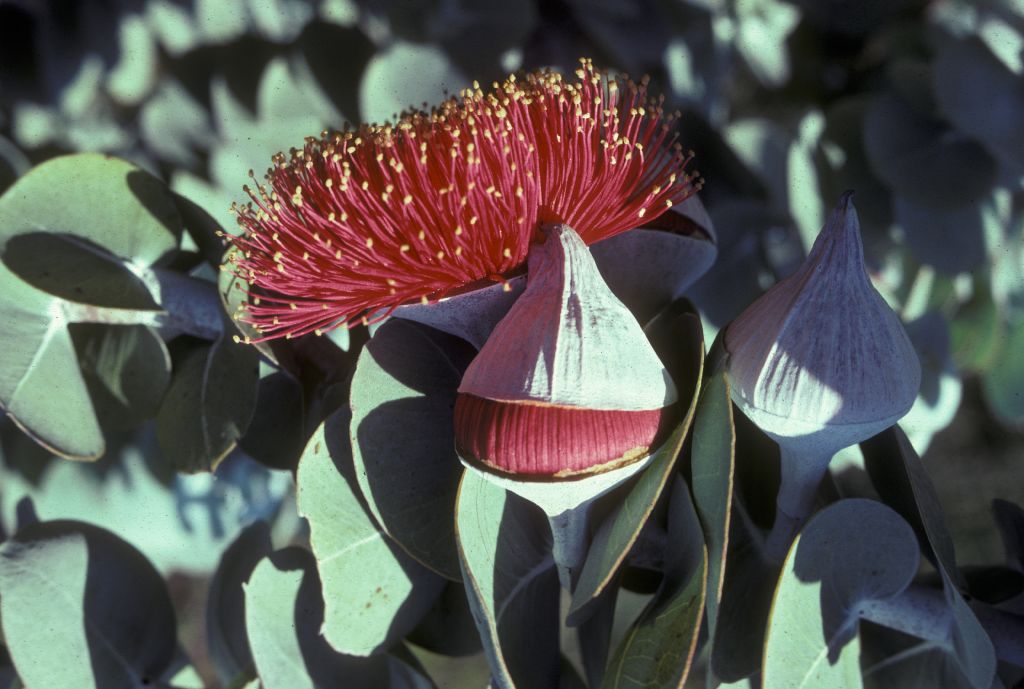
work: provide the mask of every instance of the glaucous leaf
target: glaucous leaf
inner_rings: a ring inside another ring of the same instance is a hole
[[[126,161],[99,154],[83,153],[54,158],[37,166],[17,181],[0,200],[0,250],[5,250],[9,239],[27,232],[44,232],[80,238],[125,261],[142,266],[150,266],[166,259],[177,246],[181,230],[181,221],[166,186],[159,180]],[[61,189],[60,203],[54,203],[53,189]]]
[[[708,577],[707,610],[709,635],[713,638],[723,589],[726,566],[726,555],[731,514],[735,451],[735,432],[728,382],[722,369],[707,379],[698,402],[694,423],[691,456],[691,481],[694,504],[700,519],[708,552]]]
[[[448,656],[462,657],[481,651],[481,643],[469,605],[464,587],[459,582],[447,581],[441,593],[416,627],[405,637],[408,641],[431,652]]]
[[[591,252],[603,279],[617,298],[625,304],[641,323],[646,323],[662,309],[676,299],[711,266],[717,255],[717,247],[706,233],[714,231],[703,227],[693,234],[685,235],[653,228],[639,228],[593,244]],[[670,210],[654,222],[677,223],[683,226],[697,226],[693,220]]]
[[[893,510],[878,502],[862,499],[847,499],[831,505],[813,517],[798,536],[787,556],[774,598],[767,634],[762,678],[765,689],[800,689],[825,686],[842,689],[862,686],[860,663],[859,616],[858,607],[868,601],[889,598],[902,592],[912,580],[918,565],[918,548],[912,529]]]
[[[273,519],[293,485],[290,473],[272,471],[237,453],[220,464],[216,475],[207,472],[191,475],[175,473],[162,461],[151,423],[127,438],[122,437],[98,463],[50,462],[40,476],[13,467],[17,458],[32,466],[42,466],[49,455],[39,447],[37,456],[27,456],[24,447],[12,447],[9,436],[4,438],[3,449],[8,453],[0,464],[0,483],[3,487],[0,521],[11,530],[16,521],[16,505],[24,498],[30,498],[43,519],[78,519],[111,530],[146,554],[163,574],[176,571],[194,575],[210,575],[223,551],[245,526],[258,519]]]
[[[307,432],[307,413],[302,385],[289,373],[283,370],[272,370],[259,379],[257,398],[252,418],[245,433],[239,440],[239,447],[250,456],[266,466],[278,469],[294,469],[303,450]]]
[[[960,587],[962,581],[957,565],[953,542],[947,527],[938,494],[920,459],[902,430],[896,425],[861,444],[866,469],[873,485],[884,502],[899,513],[913,528],[925,553],[941,572],[945,572]]]
[[[324,610],[314,558],[309,552],[297,547],[290,547],[268,555],[256,566],[245,586],[245,624],[256,669],[264,689],[327,689],[338,685],[338,678],[344,678],[346,687],[357,689],[377,689],[387,684],[388,669],[386,658],[361,659],[335,652],[321,633]]]
[[[53,521],[28,524],[0,547],[0,605],[5,641],[18,673],[26,686],[53,689],[135,689],[155,682],[171,664],[176,648],[176,625],[173,608],[162,578],[140,552],[108,531],[81,522]]]
[[[594,601],[608,585],[637,538],[669,480],[675,461],[692,422],[704,366],[704,350],[701,326],[698,317],[684,311],[688,308],[683,301],[677,301],[652,320],[645,329],[656,351],[675,381],[680,407],[686,405],[687,410],[679,426],[657,451],[649,466],[643,470],[627,494],[604,519],[594,535],[588,553],[572,596],[567,621],[572,627],[580,624],[587,616]]]
[[[171,374],[171,360],[164,341],[154,329],[146,326],[105,326],[97,324],[78,324],[70,328],[82,371],[97,418],[104,429],[130,430],[156,415],[169,383]]]
[[[398,317],[382,325],[360,354],[350,392],[352,453],[359,487],[372,513],[384,530],[415,559],[451,580],[460,578],[452,521],[458,482],[463,470],[454,449],[453,407],[461,375],[477,352],[460,338]]]
[[[36,251],[18,251],[19,244],[45,238],[48,243],[92,251],[96,275],[110,275],[115,263],[145,267],[166,259],[176,248],[180,231],[180,219],[164,184],[124,161],[95,154],[82,154],[51,159],[20,178],[0,199],[0,246],[6,265],[0,267],[0,316],[8,329],[10,344],[0,365],[0,401],[11,417],[41,444],[59,454],[80,459],[94,459],[104,452],[104,444],[66,325],[69,320],[89,319],[91,307],[54,298],[16,277],[6,263],[20,255],[31,263],[30,272],[43,281],[61,281],[77,268],[77,259],[59,262],[70,257],[66,252],[55,255],[49,276]],[[62,189],[61,203],[53,203],[53,189]],[[93,279],[79,275],[79,287]],[[98,282],[111,286],[104,276]],[[71,252],[81,258],[82,251]]]
[[[979,41],[961,41],[951,40],[942,42],[937,52],[932,71],[932,81],[938,102],[946,116],[962,131],[982,142],[990,153],[1017,173],[1024,173],[1024,132],[1019,125],[1024,115],[1024,86],[1019,75],[1015,75]]]
[[[979,267],[986,260],[984,227],[987,213],[983,204],[973,204],[953,209],[942,209],[910,201],[897,194],[894,199],[893,208],[896,221],[904,231],[905,241],[919,261],[930,265],[943,272],[953,274],[970,271]]]
[[[39,444],[56,454],[81,460],[94,460],[104,453],[105,445],[79,365],[73,343],[61,313],[59,301],[30,286],[0,265],[0,322],[5,323],[5,351],[0,363],[0,402],[9,417]]]
[[[651,687],[682,689],[689,673],[703,617],[708,571],[708,559],[700,524],[687,485],[677,473],[668,508],[668,544],[664,576],[659,590],[630,629],[609,663],[608,671],[601,685],[602,689],[640,689]]]
[[[438,96],[446,91],[453,94],[469,85],[469,81],[451,61],[443,50],[436,46],[403,42],[394,43],[371,58],[362,76],[359,88],[360,111],[362,120],[368,122],[381,122],[393,120],[394,116],[411,107],[421,107],[423,102],[436,103]]]
[[[410,557],[389,538],[373,519],[363,502],[355,479],[348,433],[350,413],[344,407],[327,419],[310,438],[300,460],[297,477],[298,511],[310,522],[310,539],[323,589],[325,608],[323,634],[334,649],[353,655],[369,655],[382,651],[403,637],[420,621],[440,594],[444,580]]]
[[[463,576],[469,600],[491,669],[492,685],[497,689],[548,689],[558,684],[560,661],[558,648],[559,614],[559,582],[552,555],[550,530],[541,511],[523,499],[495,485],[474,470],[463,473],[456,506],[456,533]]]
[[[957,566],[954,548],[935,489],[919,457],[900,428],[895,426],[861,444],[866,468],[874,486],[884,501],[901,515],[913,528],[926,555],[930,556],[942,579],[946,601],[953,613],[949,644],[946,649],[975,689],[985,689],[991,685],[996,665],[995,653],[987,635],[960,593],[965,587],[962,574]]]
[[[240,675],[250,677],[255,676],[255,668],[245,629],[245,599],[244,586],[258,563],[272,552],[269,527],[266,522],[258,521],[242,531],[237,538],[224,552],[210,582],[206,607],[206,639],[211,660],[222,683],[228,685]]]
[[[896,95],[883,93],[876,96],[866,113],[864,139],[868,158],[876,174],[892,189],[912,201],[927,207],[950,209],[976,202],[987,194],[994,184],[997,171],[996,163],[980,144],[952,130],[941,122],[918,113]],[[954,186],[948,183],[951,178],[960,182]],[[963,176],[962,170],[971,170],[971,175]]]
[[[3,262],[6,268],[31,285],[52,295],[72,301],[93,305],[129,309],[154,310],[159,309],[146,285],[118,257],[90,241],[73,235],[44,232],[24,232],[7,239],[3,252]]]
[[[251,346],[233,342],[225,333],[211,345],[201,345],[187,349],[175,363],[170,384],[156,419],[157,437],[166,459],[179,471],[190,472],[214,470],[235,446],[249,424],[255,407],[259,375],[258,354]]]

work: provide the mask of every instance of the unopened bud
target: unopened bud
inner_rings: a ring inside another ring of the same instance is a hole
[[[780,443],[803,438],[833,452],[861,441],[892,425],[910,409],[917,395],[921,377],[919,360],[899,319],[870,282],[865,265],[857,215],[848,192],[840,200],[800,269],[768,291],[728,326],[724,343],[729,356],[728,370],[734,402],[757,425]]]

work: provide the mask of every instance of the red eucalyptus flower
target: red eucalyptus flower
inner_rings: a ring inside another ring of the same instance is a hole
[[[245,319],[267,339],[296,336],[382,318],[404,303],[428,303],[482,281],[501,282],[522,269],[541,222],[559,222],[573,227],[587,245],[648,222],[695,192],[701,186],[684,169],[693,154],[683,154],[670,125],[677,115],[664,113],[661,100],[648,100],[645,83],[611,78],[583,58],[574,83],[549,70],[509,77],[486,93],[476,85],[428,112],[408,112],[396,124],[368,125],[307,140],[304,148],[275,156],[264,185],[245,189],[252,202],[234,209],[245,234],[229,238],[236,248],[233,270],[253,287]]]

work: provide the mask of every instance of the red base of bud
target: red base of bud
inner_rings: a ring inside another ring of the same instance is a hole
[[[532,403],[496,401],[467,394],[458,394],[454,410],[454,426],[457,452],[465,459],[478,462],[503,473],[539,477],[564,477],[608,471],[641,459],[660,446],[671,430],[677,417],[677,409],[674,405],[659,409],[639,411],[599,410]]]

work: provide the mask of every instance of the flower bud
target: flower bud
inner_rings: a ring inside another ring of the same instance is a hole
[[[899,319],[873,287],[866,272],[857,214],[851,200],[852,192],[846,192],[830,216],[801,269],[769,290],[728,326],[724,343],[729,356],[728,371],[734,403],[758,426],[781,444],[807,443],[828,456],[846,446],[860,442],[895,423],[910,409],[917,395],[921,376],[919,360]]]
[[[455,408],[456,447],[463,459],[504,475],[558,478],[577,477],[606,472],[644,459],[661,443],[675,418],[676,388],[635,318],[605,285],[587,247],[571,227],[555,224],[529,254],[527,288],[497,326],[464,375]]]

